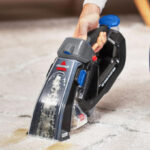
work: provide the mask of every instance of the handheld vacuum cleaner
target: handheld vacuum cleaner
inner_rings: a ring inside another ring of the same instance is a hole
[[[37,101],[34,112],[29,132],[29,135],[42,136],[40,137],[50,138],[62,141],[69,138],[70,136],[69,134],[72,129],[75,129],[80,127],[87,123],[88,118],[92,113],[94,108],[99,101],[109,90],[124,67],[126,55],[126,47],[125,40],[122,34],[118,30],[112,29],[120,24],[120,20],[117,16],[113,15],[108,15],[100,18],[100,27],[88,33],[88,37],[86,41],[82,39],[74,38],[66,38],[60,47],[57,53],[58,55],[54,62],[51,66],[47,74],[46,81]],[[91,47],[97,40],[100,32],[106,32],[107,36],[107,41],[103,48],[98,53],[94,53]]]

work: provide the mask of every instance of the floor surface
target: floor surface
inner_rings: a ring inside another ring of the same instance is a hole
[[[86,126],[71,134],[71,139],[61,143],[55,141],[26,136],[26,133],[29,128],[34,107],[39,93],[45,80],[45,77],[50,65],[56,57],[56,53],[60,45],[66,37],[71,36],[78,18],[27,21],[1,22],[0,27],[0,149],[3,150],[101,150],[150,150],[150,85],[149,62],[150,29],[143,24],[140,18],[136,16],[121,16],[121,21],[120,30],[126,38],[127,48],[127,58],[125,67],[123,71],[108,94],[101,99],[96,108],[89,122]]]

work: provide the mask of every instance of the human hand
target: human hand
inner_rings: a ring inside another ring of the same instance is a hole
[[[94,4],[88,4],[84,5],[84,6],[80,16],[74,33],[74,37],[76,38],[80,38],[86,40],[87,38],[87,33],[92,30],[97,28],[99,26],[100,10],[98,6]],[[96,52],[97,52],[101,50],[106,42],[106,32],[100,32],[99,37],[98,36],[97,41],[92,47],[95,53]]]

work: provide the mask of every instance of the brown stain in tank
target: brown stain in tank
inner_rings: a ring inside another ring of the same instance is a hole
[[[70,143],[63,142],[60,142],[56,143],[46,148],[48,149],[45,150],[70,150],[72,148],[72,144]]]
[[[11,144],[15,144],[20,142],[25,139],[27,135],[27,131],[29,130],[21,128],[20,128],[16,130],[15,130],[11,136],[9,137],[7,137],[0,141],[0,147],[4,147],[10,145]]]

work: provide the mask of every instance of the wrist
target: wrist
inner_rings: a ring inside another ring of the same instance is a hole
[[[82,17],[86,16],[90,14],[95,14],[99,16],[100,16],[100,9],[96,4],[92,4],[88,3],[89,4],[85,4],[83,7],[82,12],[80,17]]]
[[[100,13],[99,14],[101,13],[107,1],[108,0],[84,0],[83,6],[87,4],[91,4],[89,5],[93,4],[100,9]]]

